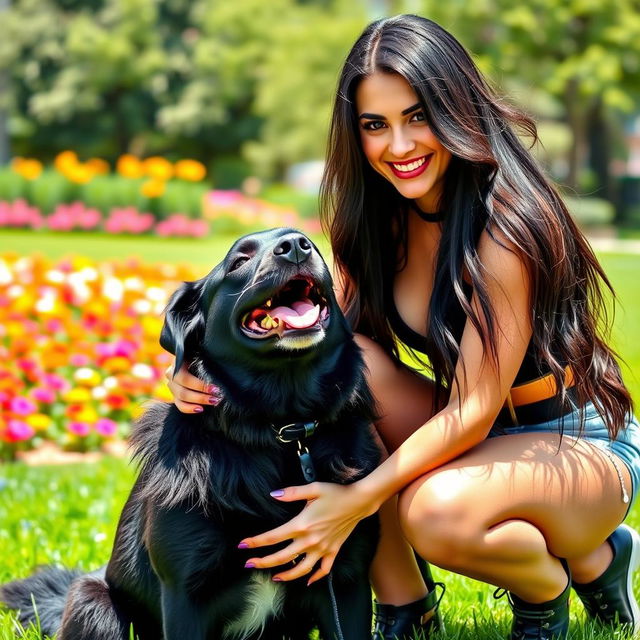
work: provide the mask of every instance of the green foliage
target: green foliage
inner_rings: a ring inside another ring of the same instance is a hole
[[[164,193],[160,197],[151,199],[144,196],[140,190],[145,179],[124,178],[116,174],[94,176],[87,184],[75,184],[53,169],[44,170],[40,176],[33,180],[26,180],[8,168],[0,168],[0,201],[13,201],[19,198],[23,198],[32,205],[37,207],[45,215],[50,215],[59,204],[81,201],[88,207],[97,209],[107,216],[113,208],[134,207],[141,211],[149,211],[159,219],[164,219],[175,213],[182,213],[193,219],[202,218],[202,203],[204,195],[210,188],[207,184],[174,179],[166,183]]]
[[[306,193],[282,183],[273,183],[267,187],[261,192],[260,197],[270,202],[291,208],[299,212],[303,217],[312,218],[318,216],[318,199],[316,195]]]

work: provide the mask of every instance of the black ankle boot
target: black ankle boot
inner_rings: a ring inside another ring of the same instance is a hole
[[[540,603],[529,603],[510,593],[502,589],[497,589],[493,596],[499,598],[508,593],[508,598],[513,614],[513,621],[511,631],[510,640],[561,640],[567,637],[569,624],[569,595],[571,587],[571,581],[568,567],[563,560],[563,565],[569,577],[568,584],[562,593],[551,601]]]
[[[626,525],[620,525],[608,539],[614,555],[610,565],[600,577],[588,584],[573,584],[574,589],[581,599],[589,617],[604,625],[623,625],[636,632],[640,631],[640,608],[633,593],[632,582],[633,573],[640,563],[640,537],[636,531]]]
[[[374,628],[372,634],[372,640],[411,640],[415,637],[427,639],[432,631],[437,631],[443,629],[441,617],[437,610],[445,588],[443,583],[432,583],[433,588],[425,597],[409,604],[398,606],[374,602]],[[436,586],[442,587],[442,591],[439,598],[436,591]]]

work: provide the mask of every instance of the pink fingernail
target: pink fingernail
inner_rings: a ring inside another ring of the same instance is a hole
[[[270,493],[271,497],[277,498],[283,496],[285,492],[281,489],[279,489],[271,492]]]
[[[220,395],[220,388],[215,385],[211,384],[207,386],[206,393],[211,394]]]
[[[249,546],[246,542],[243,542],[239,543],[237,548],[240,549],[248,549],[249,547]]]
[[[272,581],[275,582],[282,582],[282,579],[276,576],[274,576],[273,578],[272,576]]]
[[[246,564],[245,562],[244,568],[251,569],[251,568],[255,568],[256,565],[252,562],[247,562]]]
[[[195,413],[199,413],[203,412],[204,408],[201,406],[197,406],[193,408],[193,412]]]

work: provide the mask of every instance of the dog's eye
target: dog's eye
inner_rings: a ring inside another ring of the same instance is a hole
[[[233,261],[229,270],[229,272],[231,272],[239,268],[240,267],[250,259],[246,256],[242,256]]]

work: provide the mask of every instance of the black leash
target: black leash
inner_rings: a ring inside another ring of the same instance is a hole
[[[301,422],[288,424],[278,429],[274,428],[276,435],[276,439],[283,443],[288,443],[297,442],[298,448],[297,452],[302,473],[307,484],[313,482],[317,479],[315,469],[308,447],[301,441],[313,435],[318,426],[317,420],[312,422]]]
[[[297,442],[297,453],[302,474],[307,484],[315,481],[317,476],[311,455],[309,449],[302,441],[314,434],[318,426],[318,421],[306,422],[291,423],[278,429],[273,427],[276,434],[276,439],[283,443]],[[344,640],[340,622],[336,596],[334,591],[331,572],[327,576],[327,582],[337,635],[337,640]]]

